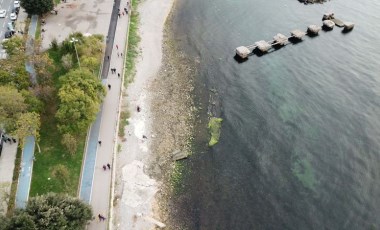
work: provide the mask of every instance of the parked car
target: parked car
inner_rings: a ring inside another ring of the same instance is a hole
[[[17,18],[17,14],[15,13],[11,13],[10,15],[10,19],[13,21],[15,21]]]
[[[5,18],[6,14],[6,10],[4,9],[0,9],[0,18]]]
[[[14,34],[14,32],[9,30],[5,32],[5,38],[11,38]]]
[[[16,0],[15,2],[14,0],[14,6],[15,8],[19,8],[20,6],[20,1]]]
[[[19,12],[19,9],[21,8],[13,8],[11,12],[17,14],[18,16]]]
[[[14,26],[13,22],[9,22],[7,25],[8,30],[13,31],[14,31]]]

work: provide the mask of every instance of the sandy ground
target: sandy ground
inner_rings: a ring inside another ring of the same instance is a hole
[[[152,155],[150,148],[151,143],[155,136],[151,128],[153,117],[150,108],[151,95],[148,87],[156,77],[161,67],[163,30],[165,21],[175,0],[146,0],[141,3],[138,10],[140,14],[140,22],[139,31],[141,38],[140,46],[141,54],[136,66],[137,71],[133,81],[126,90],[126,95],[123,99],[123,108],[130,111],[129,125],[125,128],[126,132],[126,141],[121,143],[121,151],[118,155],[115,195],[115,208],[114,225],[115,229],[152,229],[156,226],[153,218],[157,219],[153,212],[153,205],[155,202],[155,195],[159,188],[159,183],[155,180],[149,177],[147,171],[149,160]],[[141,112],[137,112],[137,105],[141,108]]]

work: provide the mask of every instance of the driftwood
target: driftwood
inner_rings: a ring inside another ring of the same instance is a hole
[[[174,161],[183,160],[181,159],[186,159],[188,156],[187,152],[183,152],[179,150],[175,150],[172,154],[172,158]]]

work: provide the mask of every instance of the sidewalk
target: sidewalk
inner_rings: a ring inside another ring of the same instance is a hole
[[[112,169],[113,157],[116,150],[118,129],[117,128],[119,112],[119,104],[121,95],[123,70],[125,45],[126,42],[129,19],[128,15],[124,14],[124,16],[121,14],[117,21],[116,31],[112,49],[112,53],[110,56],[110,68],[116,68],[116,73],[112,75],[110,71],[107,73],[102,73],[103,78],[103,83],[107,88],[108,84],[112,87],[106,91],[108,91],[103,103],[101,113],[99,136],[96,139],[96,135],[90,135],[88,142],[90,144],[95,143],[99,140],[101,141],[101,145],[97,144],[95,168],[93,173],[92,187],[90,193],[90,205],[92,206],[95,218],[89,225],[87,229],[107,229],[108,225],[109,217],[112,177]],[[99,213],[108,218],[103,222],[99,222],[97,217]],[[86,158],[92,154],[93,148],[86,148]],[[102,165],[107,165],[107,163],[111,164],[111,170],[104,170]],[[122,2],[120,6],[121,11],[126,6],[126,2]],[[84,178],[85,172],[83,172],[82,181]],[[121,73],[119,78],[117,73]],[[123,56],[119,55],[123,52]]]
[[[14,143],[4,142],[3,149],[0,158],[0,215],[5,215],[8,207],[9,198],[10,192],[13,176],[14,169],[16,156],[17,152],[17,147],[18,143]]]

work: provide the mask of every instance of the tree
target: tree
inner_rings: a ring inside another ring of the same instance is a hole
[[[40,115],[34,112],[28,112],[26,113],[21,114],[16,122],[16,128],[13,134],[19,138],[20,145],[23,146],[25,138],[29,136],[33,136],[38,140],[39,136],[40,122]]]
[[[71,68],[72,68],[73,64],[72,56],[69,52],[68,54],[62,56],[61,60],[62,64],[63,67],[67,70]]]
[[[26,111],[27,107],[25,100],[21,93],[18,92],[14,87],[10,86],[0,86],[0,124],[8,131],[6,132],[11,132],[15,130],[15,122],[22,113]]]
[[[105,93],[104,87],[96,77],[91,74],[86,68],[81,70],[74,70],[61,77],[60,82],[61,86],[58,93],[60,104],[56,116],[58,120],[58,128],[63,133],[77,133],[84,132],[95,119]]]
[[[70,178],[68,169],[67,168],[67,167],[61,164],[55,165],[52,171],[52,175],[62,182],[64,185],[66,189],[68,183]]]
[[[64,195],[50,193],[45,195],[30,198],[25,209],[17,210],[9,220],[7,220],[3,217],[0,218],[2,221],[0,227],[1,230],[32,230],[37,229],[52,230],[69,229],[84,230],[88,222],[92,217],[92,210],[90,206],[79,199],[65,195]]]
[[[53,10],[54,6],[53,0],[21,0],[21,5],[26,11],[29,15],[34,15],[34,14],[38,15],[42,15]]]
[[[62,140],[61,142],[72,156],[73,155],[76,153],[77,147],[77,139],[76,141],[75,137],[68,133],[67,133],[62,136]]]

